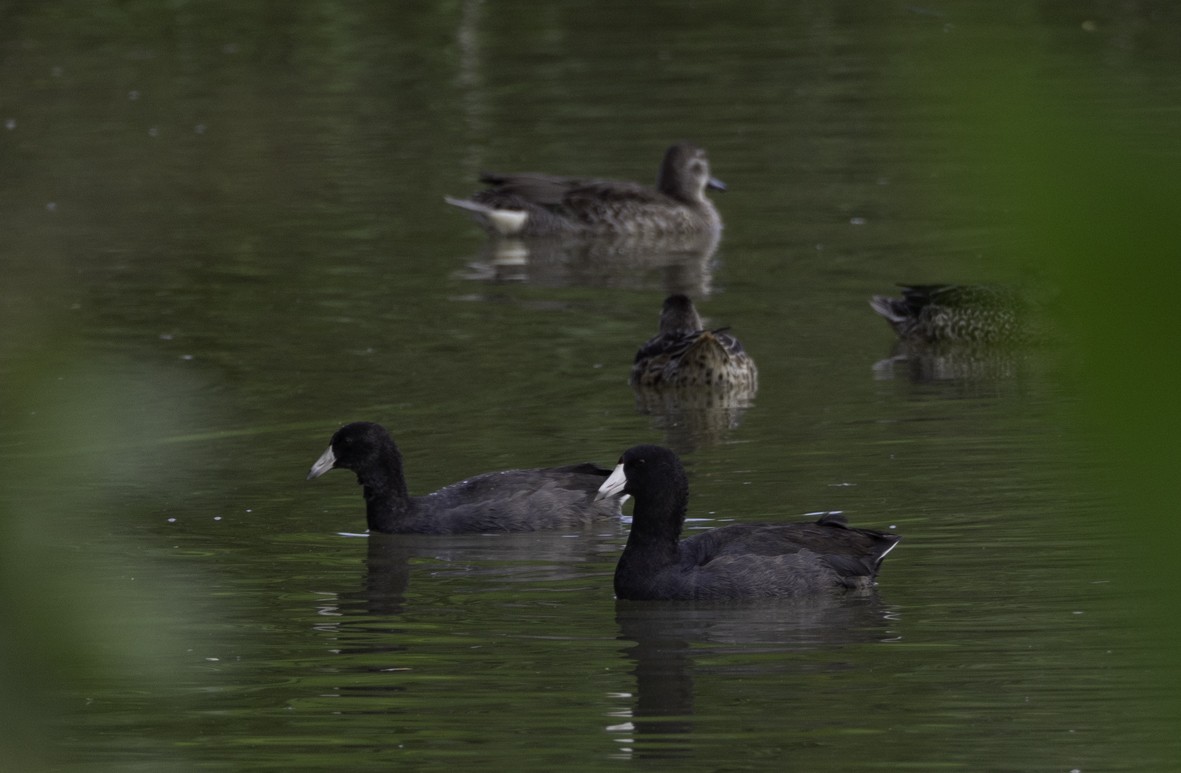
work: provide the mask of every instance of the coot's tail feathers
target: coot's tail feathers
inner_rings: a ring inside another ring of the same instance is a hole
[[[835,513],[826,513],[817,520],[816,524],[841,529],[859,535],[869,540],[872,547],[862,555],[839,554],[826,556],[825,560],[839,572],[843,574],[861,574],[868,570],[872,575],[876,573],[887,554],[894,549],[901,540],[901,535],[891,534],[872,529],[856,528],[848,525],[847,520],[843,515]]]
[[[873,555],[828,554],[821,557],[822,561],[834,570],[843,584],[847,587],[853,588],[862,586],[868,577],[871,581],[875,579],[885,555],[896,545],[898,540],[896,539],[881,552]]]

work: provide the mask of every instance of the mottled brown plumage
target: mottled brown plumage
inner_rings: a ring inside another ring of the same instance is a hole
[[[1004,287],[989,285],[901,285],[903,297],[874,296],[870,302],[871,307],[888,322],[901,339],[929,343],[998,343],[1019,341],[1027,337],[1026,304],[1016,292]]]
[[[674,388],[736,390],[752,397],[757,390],[757,367],[738,339],[722,328],[705,331],[702,320],[688,296],[678,294],[665,298],[660,319],[660,332],[640,347],[635,356],[629,381],[635,387],[646,389]]]
[[[720,216],[705,194],[707,187],[724,190],[725,186],[710,175],[709,162],[704,150],[689,143],[679,143],[669,148],[664,157],[655,188],[632,182],[575,177],[562,177],[540,173],[483,174],[480,180],[491,186],[467,199],[445,198],[448,203],[471,212],[479,224],[491,234],[502,236],[597,235],[618,234],[650,238],[680,234],[715,233],[722,228]]]

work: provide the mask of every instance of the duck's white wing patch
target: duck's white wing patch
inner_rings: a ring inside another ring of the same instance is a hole
[[[524,210],[494,208],[474,201],[449,197],[444,197],[446,203],[471,212],[484,220],[501,235],[510,236],[517,234],[522,230],[528,218],[528,212]]]

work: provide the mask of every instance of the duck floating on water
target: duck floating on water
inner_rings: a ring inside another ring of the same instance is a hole
[[[667,296],[662,306],[658,333],[639,348],[635,356],[629,380],[633,387],[650,389],[711,387],[723,390],[737,390],[752,397],[757,390],[758,368],[738,339],[723,328],[707,330],[691,299],[681,293]]]
[[[725,190],[726,185],[711,176],[708,158],[704,149],[683,141],[672,146],[665,152],[655,188],[632,182],[576,177],[563,177],[538,173],[482,174],[480,180],[491,186],[466,199],[444,197],[447,203],[470,212],[485,230],[495,236],[524,237],[563,235],[625,235],[646,238],[655,238],[676,235],[718,233],[722,227],[720,215],[706,194],[706,189]]]
[[[901,339],[921,343],[973,343],[988,344],[1018,342],[1028,336],[1024,317],[1027,311],[1026,303],[1016,291],[999,285],[930,284],[926,285],[902,285],[902,298],[874,295],[870,301],[871,308],[885,319]]]

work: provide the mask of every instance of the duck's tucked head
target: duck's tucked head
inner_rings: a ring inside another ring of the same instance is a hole
[[[662,307],[659,330],[662,335],[689,335],[703,330],[703,323],[692,301],[686,296],[682,294],[675,294],[666,298]]]
[[[313,465],[308,474],[307,480],[314,479],[334,468],[350,469],[359,474],[364,471],[387,468],[391,461],[390,455],[397,459],[399,453],[387,430],[381,425],[370,422],[355,422],[342,427],[333,435],[328,448]]]
[[[667,150],[660,169],[657,186],[659,190],[669,196],[690,203],[703,201],[706,188],[725,191],[727,185],[711,176],[709,162],[705,150],[690,143],[683,142],[672,146]]]
[[[669,449],[654,445],[640,445],[627,450],[621,457],[615,469],[598,490],[597,499],[627,494],[636,498],[637,502],[662,493],[676,494],[687,491],[687,479],[682,465],[676,454]]]

